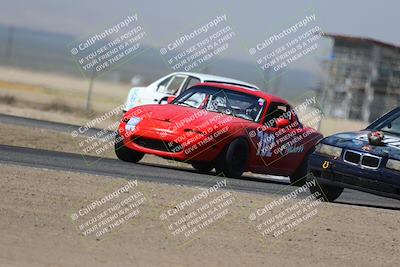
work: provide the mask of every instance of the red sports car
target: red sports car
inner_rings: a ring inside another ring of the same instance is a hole
[[[321,139],[322,135],[313,129],[303,126],[298,119],[296,112],[285,100],[258,90],[254,90],[237,86],[215,83],[199,83],[175,98],[171,97],[166,105],[146,105],[133,108],[124,114],[116,136],[115,153],[120,160],[131,162],[137,162],[143,158],[144,154],[151,154],[178,161],[190,163],[196,169],[202,172],[207,172],[215,168],[217,174],[222,174],[228,177],[240,177],[245,170],[257,173],[290,176],[292,183],[298,183],[307,173],[307,159],[317,141]]]

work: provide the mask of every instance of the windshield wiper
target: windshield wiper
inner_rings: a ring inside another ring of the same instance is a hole
[[[400,133],[398,132],[389,131],[385,130],[381,130],[382,132],[395,135],[400,135]]]

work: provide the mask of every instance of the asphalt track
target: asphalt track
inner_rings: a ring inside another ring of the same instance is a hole
[[[0,163],[58,170],[92,174],[113,177],[169,184],[176,185],[196,186],[207,187],[212,185],[219,179],[213,175],[200,174],[190,168],[181,168],[170,166],[143,163],[135,164],[123,162],[116,159],[104,158],[77,154],[14,146],[0,145]],[[246,176],[239,179],[235,179],[227,178],[227,185],[230,190],[256,193],[261,194],[273,194],[279,196],[283,196],[296,188],[280,181]],[[345,205],[352,205],[379,208],[400,210],[400,201],[392,199],[380,197],[365,193],[346,189],[342,195],[336,202]],[[0,122],[4,123],[55,130],[69,133],[73,130],[80,126],[45,121],[0,114]],[[307,195],[303,195],[299,197],[304,197]]]
[[[29,118],[4,114],[0,114],[0,123],[17,125],[21,126],[39,128],[67,133],[71,133],[73,131],[79,131],[80,126],[69,124],[48,121]],[[103,129],[91,128],[84,132],[83,133],[84,135],[91,136],[102,130]],[[106,131],[107,133],[111,133],[111,131]]]

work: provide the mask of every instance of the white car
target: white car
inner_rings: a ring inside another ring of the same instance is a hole
[[[238,80],[219,76],[198,73],[180,72],[175,72],[161,78],[152,83],[146,87],[135,87],[131,88],[126,101],[125,107],[123,111],[125,112],[134,107],[147,104],[162,104],[167,103],[168,96],[179,95],[187,89],[200,82],[214,82],[241,86],[255,90],[260,90],[257,86]]]

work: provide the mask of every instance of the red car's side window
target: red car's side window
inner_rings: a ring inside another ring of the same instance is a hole
[[[277,128],[276,121],[277,119],[285,114],[288,110],[287,105],[282,103],[272,102],[269,106],[264,124],[269,127]]]
[[[272,102],[269,107],[266,116],[264,123],[267,127],[276,128],[277,128],[277,124],[276,123],[278,118],[283,118],[289,120],[290,126],[290,128],[298,128],[302,126],[299,122],[297,115],[293,112],[290,112],[293,110],[291,106],[287,104],[284,103]]]

